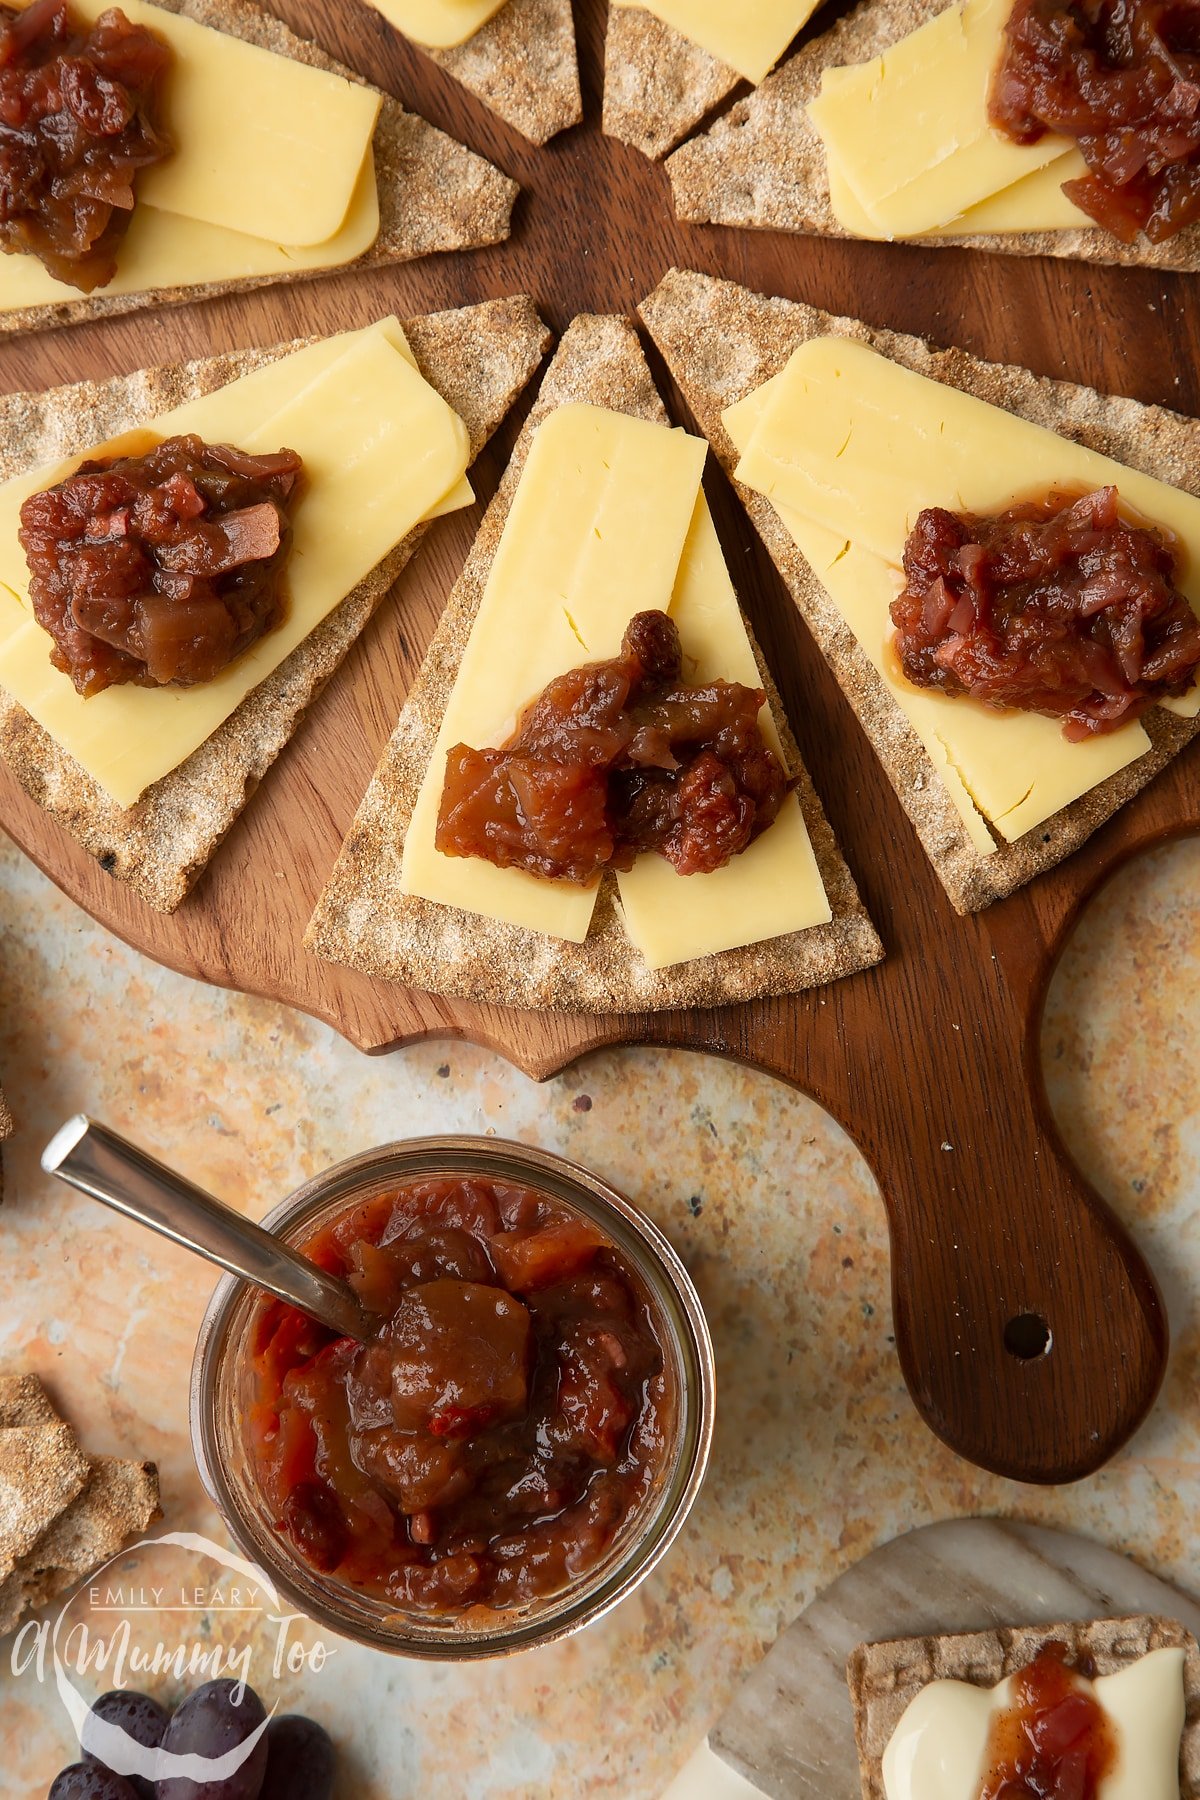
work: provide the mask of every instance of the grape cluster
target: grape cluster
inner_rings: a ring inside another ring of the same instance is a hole
[[[51,1785],[47,1800],[332,1800],[335,1752],[329,1736],[317,1723],[295,1714],[272,1718],[265,1735],[239,1769],[224,1779],[201,1783],[180,1775],[154,1780],[112,1772],[93,1751],[85,1749],[82,1760],[61,1771]],[[216,1759],[247,1740],[266,1718],[262,1701],[247,1685],[235,1704],[236,1682],[218,1679],[195,1690],[170,1715],[151,1698],[141,1693],[111,1690],[93,1704],[90,1716],[120,1728],[144,1747]]]

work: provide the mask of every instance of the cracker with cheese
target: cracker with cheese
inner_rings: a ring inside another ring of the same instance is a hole
[[[132,219],[119,245],[113,279],[86,294],[53,276],[33,254],[0,256],[0,332],[19,332],[65,325],[345,270],[405,263],[432,253],[487,246],[507,238],[518,186],[491,164],[340,65],[248,0],[127,0],[127,18],[166,43],[171,59],[161,108],[172,154],[137,177]],[[103,13],[107,0],[70,0],[70,17],[88,26]]]
[[[704,446],[670,428],[632,325],[613,317],[581,317],[566,333],[306,935],[307,946],[329,960],[430,991],[506,1005],[598,1013],[729,1003],[815,985],[873,964],[882,954],[740,611],[700,485]],[[458,744],[498,745],[535,696],[558,677],[616,655],[633,614],[669,611],[695,681],[734,680],[767,693],[759,725],[796,784],[774,823],[715,873],[683,875],[659,855],[639,855],[630,870],[581,885],[438,850],[436,840],[449,751]]]
[[[968,1684],[974,1690],[991,1689],[1030,1666],[1047,1645],[1061,1645],[1068,1662],[1102,1678],[1097,1693],[1121,1735],[1127,1774],[1140,1771],[1139,1795],[1164,1791],[1151,1777],[1151,1767],[1171,1766],[1178,1754],[1178,1800],[1200,1800],[1200,1649],[1191,1633],[1174,1621],[1147,1615],[1107,1620],[1022,1627],[860,1645],[849,1658],[846,1674],[854,1711],[863,1800],[904,1800],[885,1785],[884,1757],[905,1716],[928,1731],[955,1731],[955,1753],[945,1773],[962,1774],[965,1794],[970,1784],[968,1749],[983,1741],[988,1719],[983,1693],[966,1697],[973,1702],[965,1714],[940,1715],[934,1683]],[[919,1722],[909,1709],[920,1700],[926,1712]],[[1146,1661],[1163,1651],[1155,1666]],[[1124,1678],[1113,1688],[1110,1677]],[[1138,1742],[1141,1730],[1151,1735]]]
[[[925,506],[995,511],[1034,490],[1113,483],[1132,509],[1174,531],[1187,554],[1181,585],[1194,607],[1200,600],[1200,501],[1197,496],[1200,423],[1168,412],[951,351],[934,351],[918,340],[690,272],[673,271],[643,305],[641,314],[698,421],[731,476],[761,536],[878,755],[956,910],[979,910],[1067,856],[1196,735],[1197,695],[1149,708],[1119,730],[1068,743],[1055,717],[992,710],[969,696],[953,697],[911,686],[893,664],[889,607],[903,583],[897,572],[907,530]],[[825,496],[808,511],[799,488],[776,484],[773,501],[747,483],[770,489],[777,475],[763,469],[782,443],[797,472],[825,483]],[[774,399],[783,400],[752,460],[743,460],[759,413]],[[788,369],[797,353],[794,390],[766,385]]]
[[[582,120],[582,106],[571,0],[367,0],[397,29],[485,105],[528,140],[539,146]]]
[[[1131,243],[1094,224],[1062,190],[1085,171],[1075,143],[1049,132],[1035,142],[1015,144],[987,122],[988,93],[1013,0],[861,0],[854,10],[805,45],[761,85],[667,162],[677,216],[684,221],[839,237],[870,237],[1178,271],[1200,270],[1200,225],[1190,225],[1160,243],[1139,234]]]
[[[547,335],[530,301],[514,298],[398,323],[395,319],[332,339],[315,339],[0,400],[0,599],[0,754],[19,782],[104,868],[162,911],[177,906],[411,556],[430,520],[473,499],[464,469],[503,418],[547,347]],[[283,619],[215,676],[191,686],[110,686],[85,698],[50,659],[51,639],[34,617],[27,597],[28,571],[17,535],[22,504],[76,468],[87,449],[148,425],[160,440],[184,432],[249,453],[271,454],[284,446],[303,457],[305,474],[284,575],[287,603]]]
[[[654,159],[664,156],[743,82],[761,83],[812,14],[820,0],[766,0],[755,6],[729,6],[725,0],[614,0],[610,6],[605,46],[603,129],[605,134],[627,143]]]

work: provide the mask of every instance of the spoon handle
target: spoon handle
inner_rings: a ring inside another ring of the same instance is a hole
[[[60,1128],[42,1154],[42,1169],[91,1197],[294,1306],[343,1335],[362,1341],[370,1335],[370,1320],[347,1282],[321,1269],[266,1230],[226,1206],[107,1127],[80,1113]]]

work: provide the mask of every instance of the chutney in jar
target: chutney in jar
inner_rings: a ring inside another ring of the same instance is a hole
[[[299,1246],[314,1262],[347,1279],[376,1323],[367,1343],[341,1338],[280,1301],[263,1303],[253,1325],[248,1445],[274,1526],[309,1566],[399,1610],[454,1617],[478,1608],[505,1611],[566,1591],[601,1565],[655,1492],[665,1471],[678,1403],[661,1321],[632,1262],[593,1221],[530,1188],[477,1178],[446,1177],[409,1182],[354,1205]]]

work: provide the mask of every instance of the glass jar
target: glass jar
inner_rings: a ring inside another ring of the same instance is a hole
[[[205,1312],[194,1357],[190,1399],[193,1445],[202,1480],[239,1549],[263,1570],[290,1605],[328,1629],[379,1650],[424,1659],[458,1660],[495,1656],[548,1643],[574,1632],[612,1609],[650,1573],[675,1539],[700,1489],[711,1447],[715,1400],[715,1373],[711,1338],[698,1296],[682,1263],[661,1232],[627,1200],[592,1173],[548,1152],[495,1139],[447,1136],[395,1143],[346,1160],[312,1180],[268,1214],[262,1224],[291,1243],[302,1243],[338,1216],[374,1196],[415,1180],[463,1177],[526,1186],[593,1222],[610,1238],[645,1287],[676,1398],[673,1435],[653,1490],[618,1533],[602,1562],[566,1589],[517,1609],[460,1619],[403,1613],[308,1565],[274,1526],[257,1478],[245,1431],[251,1375],[248,1335],[261,1298],[259,1291],[230,1275],[220,1281]]]

